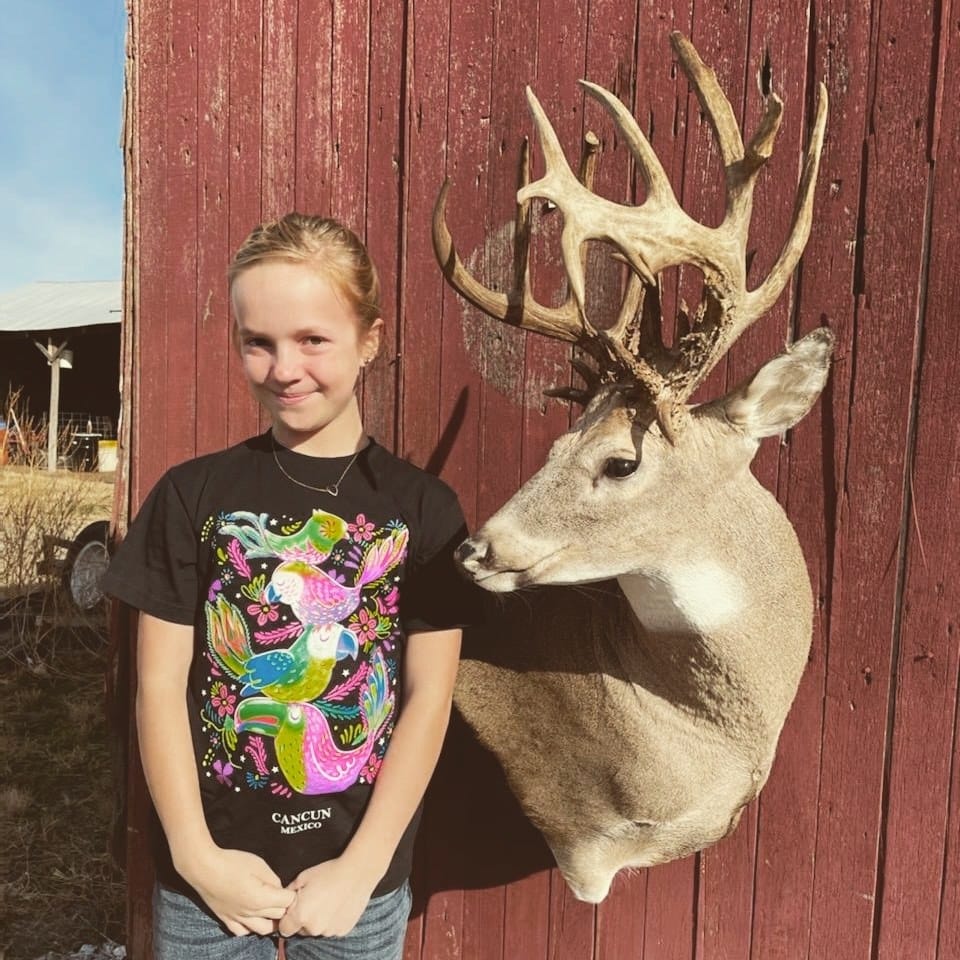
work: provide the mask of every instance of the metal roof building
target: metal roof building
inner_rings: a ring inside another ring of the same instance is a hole
[[[0,294],[0,333],[21,332],[34,332],[121,323],[122,281],[112,281],[43,281],[26,284]]]
[[[72,366],[61,380],[59,402],[61,412],[83,423],[105,417],[115,426],[119,412],[120,325],[122,316],[122,282],[118,281],[48,281],[31,283],[0,293],[0,403],[17,394],[20,409],[36,416],[45,415],[49,408],[51,387],[50,367],[43,352],[65,345],[72,356]]]

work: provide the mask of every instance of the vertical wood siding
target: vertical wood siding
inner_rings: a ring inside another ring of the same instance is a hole
[[[587,128],[603,140],[595,188],[613,200],[642,200],[632,160],[597,104],[585,102],[575,81],[583,75],[610,88],[635,110],[688,213],[715,224],[723,214],[718,150],[669,50],[669,31],[686,32],[715,71],[749,135],[759,119],[761,68],[787,105],[776,150],[755,191],[751,284],[765,276],[786,234],[818,79],[832,99],[811,238],[797,276],[772,311],[742,338],[703,388],[713,394],[740,381],[791,338],[827,322],[837,335],[836,363],[820,404],[784,442],[763,445],[754,471],[784,504],[797,530],[812,578],[816,607],[810,659],[767,786],[732,836],[699,856],[618,878],[607,901],[595,907],[574,900],[507,792],[492,760],[454,723],[419,845],[405,960],[956,960],[960,955],[960,773],[958,746],[960,443],[954,369],[960,347],[956,250],[960,234],[960,22],[950,1],[865,5],[842,0],[734,0],[722,5],[624,3],[620,0],[230,0],[131,0],[128,191],[135,220],[128,238],[126,345],[134,364],[126,387],[130,500],[134,510],[167,466],[235,442],[263,426],[233,357],[224,268],[253,224],[293,208],[334,213],[364,235],[381,272],[387,328],[384,349],[363,383],[364,420],[381,442],[449,480],[473,523],[484,520],[535,470],[570,417],[564,405],[542,398],[543,388],[570,381],[565,348],[487,320],[448,291],[433,260],[429,232],[432,207],[444,175],[453,178],[448,217],[463,258],[490,284],[509,283],[517,160],[521,139],[533,132],[522,90],[532,85],[572,159]],[[147,803],[135,757],[129,766],[130,951],[134,960],[148,956],[150,870],[144,854]],[[557,303],[559,216],[538,210],[533,266],[537,296]],[[697,276],[682,269],[665,278],[665,302],[697,298]],[[616,298],[620,271],[595,265],[597,303]]]

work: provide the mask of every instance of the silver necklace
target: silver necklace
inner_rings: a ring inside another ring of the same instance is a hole
[[[338,496],[340,484],[363,450],[357,451],[350,460],[338,479],[334,483],[324,486],[315,486],[299,480],[288,473],[279,460],[276,440],[271,433],[272,451],[274,460],[279,470],[288,480],[301,487],[317,492],[324,492],[334,497]]]

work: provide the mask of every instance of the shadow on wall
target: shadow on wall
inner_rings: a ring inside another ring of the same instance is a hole
[[[503,885],[554,866],[554,859],[540,833],[530,824],[507,784],[501,767],[493,753],[483,747],[458,710],[454,710],[441,758],[428,791],[416,848],[413,882],[414,900],[412,916],[422,915],[430,894],[446,890],[480,889]],[[464,638],[463,663],[489,660],[512,662],[511,641],[496,643],[509,604],[490,595],[487,606],[489,627],[468,630]],[[465,419],[469,390],[462,388],[443,433],[425,468],[432,474],[441,474]],[[521,604],[529,612],[530,604]]]
[[[632,683],[644,672],[636,624],[614,580],[576,587],[540,587],[510,595],[487,595],[486,625],[466,632],[456,698],[464,713],[455,712],[441,759],[428,793],[418,842],[414,878],[414,917],[422,912],[429,894],[447,890],[473,890],[508,884],[556,865],[539,831],[527,819],[509,787],[499,761],[479,740],[472,727],[482,729],[487,744],[524,741],[524,750],[546,752],[545,763],[571,764],[571,782],[588,782],[603,771],[590,762],[591,725],[572,723],[554,737],[543,729],[543,719],[559,708],[556,688],[568,675],[593,676],[596,681],[576,684],[585,716],[598,712],[606,697],[601,676]],[[582,743],[566,743],[562,738],[582,732]],[[678,656],[693,657],[694,651],[682,650]],[[660,695],[676,697],[677,692],[662,690]]]
[[[430,895],[441,891],[481,889],[507,884],[554,866],[554,860],[540,833],[529,823],[507,785],[502,770],[494,755],[482,747],[462,717],[454,711],[444,750],[425,803],[424,818],[418,837],[412,883],[414,898],[412,916],[422,915]]]

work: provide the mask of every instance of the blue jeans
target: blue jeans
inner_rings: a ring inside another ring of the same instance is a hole
[[[278,939],[252,934],[238,937],[228,933],[216,919],[184,895],[158,884],[155,889],[153,903],[154,960],[277,960]],[[406,882],[396,890],[371,900],[352,931],[344,937],[317,937],[295,936],[285,939],[286,960],[400,960],[411,903],[410,885]]]

